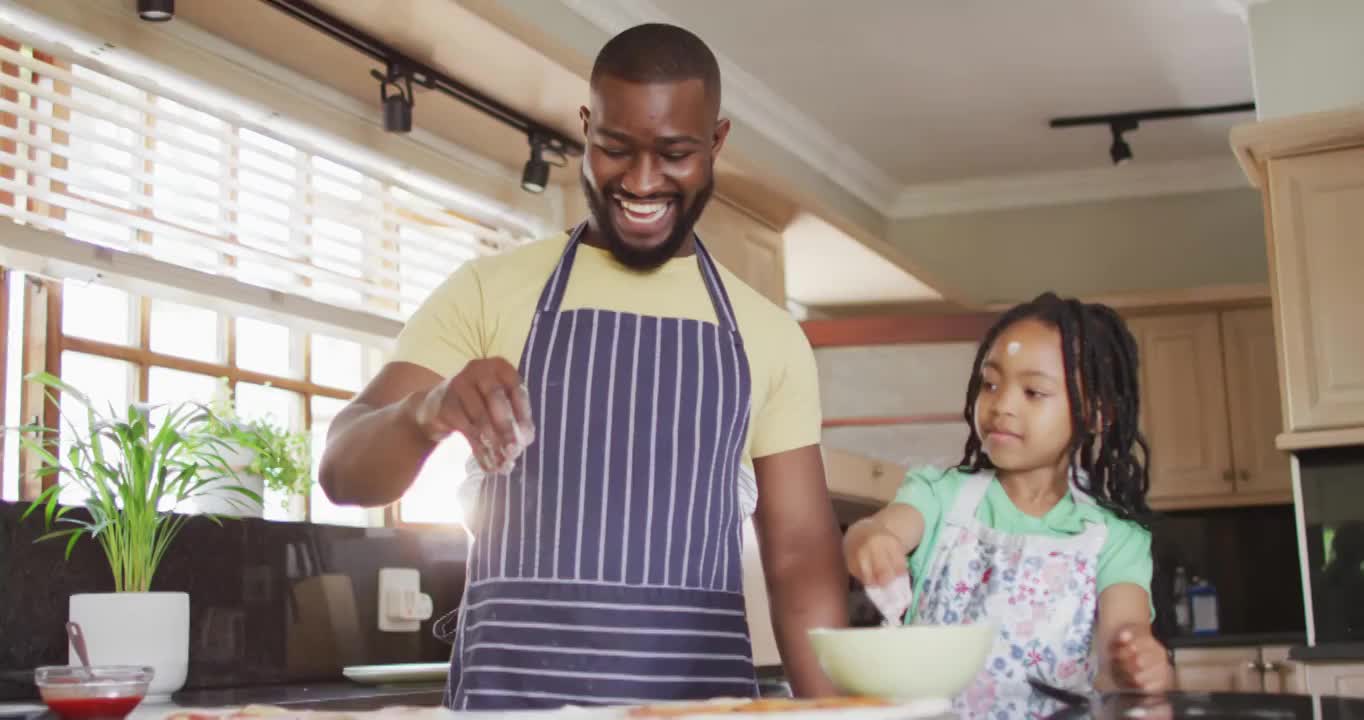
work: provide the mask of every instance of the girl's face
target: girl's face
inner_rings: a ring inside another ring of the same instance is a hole
[[[1006,328],[989,348],[982,364],[980,390],[975,403],[975,431],[993,465],[1000,470],[1020,472],[1062,466],[1072,435],[1071,408],[1067,391],[1060,330],[1035,319],[1023,319]]]

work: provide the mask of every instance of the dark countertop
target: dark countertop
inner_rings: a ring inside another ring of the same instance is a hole
[[[1231,634],[1207,636],[1179,636],[1167,639],[1166,644],[1170,649],[1193,648],[1205,648],[1283,645],[1295,646],[1306,644],[1306,635],[1302,632],[1289,632],[1287,633],[1261,633]]]
[[[1107,696],[1099,708],[1089,711],[1054,713],[1051,717],[1062,718],[1121,718],[1143,716],[1147,717],[1196,718],[1203,720],[1214,720],[1218,718],[1282,718],[1286,720],[1356,720],[1364,717],[1364,699],[1355,699],[1275,694],[1172,693],[1164,697],[1146,698],[1135,696]]]
[[[1216,719],[1221,718],[1281,718],[1285,720],[1357,720],[1364,717],[1364,699],[1354,699],[1274,694],[1173,693],[1163,696],[1109,695],[1087,707],[1072,706],[1035,695],[1026,708],[1029,716],[1065,720],[1143,717]],[[362,708],[369,709],[402,704],[409,693],[419,688],[421,692],[431,691],[435,686],[400,686],[362,689],[341,684],[290,687],[276,690],[274,695],[261,689],[227,690],[235,704],[248,699],[252,702],[264,702],[270,699],[277,704],[293,705],[302,709],[318,709],[317,702],[320,698],[382,701]],[[51,720],[56,717],[48,713],[7,713],[0,708],[0,720]],[[158,716],[173,706],[155,706],[136,710],[133,718]],[[377,690],[394,694],[376,695],[372,691]],[[179,705],[190,705],[177,695]]]
[[[133,715],[161,716],[177,707],[207,708],[236,707],[255,704],[291,707],[303,710],[370,710],[394,706],[437,706],[443,700],[444,682],[426,683],[371,685],[343,681],[308,684],[265,686],[230,689],[188,690],[174,693],[171,704],[139,707]],[[5,703],[0,703],[0,720],[55,720],[57,716],[44,712],[7,712],[4,708]],[[41,704],[36,701],[24,704]]]
[[[1295,646],[1290,653],[1290,659],[1305,662],[1355,662],[1364,661],[1364,643],[1351,642],[1329,643],[1310,647],[1303,645]]]
[[[172,704],[152,707],[140,706],[138,715],[148,710],[169,712],[173,707],[209,708],[238,707],[255,704],[289,707],[305,710],[371,710],[399,705],[416,706],[438,706],[443,698],[444,682],[378,684],[371,685],[345,681],[301,684],[275,685],[226,689],[183,690],[172,695]],[[789,689],[781,676],[781,666],[758,668],[763,695],[789,695]],[[56,715],[40,712],[6,712],[4,702],[0,702],[0,720],[56,720]],[[42,704],[39,700],[13,704]]]
[[[309,709],[362,709],[395,705],[438,706],[443,698],[444,682],[369,685],[342,681],[338,682],[222,689],[186,690],[175,693],[171,698],[175,704],[188,707],[234,707],[255,704],[285,706],[305,706]]]

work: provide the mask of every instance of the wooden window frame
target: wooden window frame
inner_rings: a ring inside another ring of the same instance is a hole
[[[226,339],[222,362],[209,362],[157,352],[151,349],[150,314],[152,299],[144,296],[132,295],[137,304],[137,321],[133,324],[135,340],[126,346],[67,334],[62,329],[61,283],[49,280],[39,281],[47,298],[45,310],[44,355],[47,370],[59,375],[62,352],[72,352],[122,361],[132,365],[137,376],[136,395],[139,402],[147,402],[149,377],[151,368],[161,368],[225,379],[233,392],[239,383],[269,386],[292,393],[296,403],[302,403],[299,414],[301,432],[311,432],[311,401],[314,396],[347,401],[356,396],[354,391],[319,384],[311,380],[311,334],[290,328],[292,363],[299,376],[276,375],[238,367],[236,357],[235,316],[219,312],[220,327],[226,328]],[[49,427],[56,426],[58,406],[49,400],[45,404],[44,421]],[[304,517],[311,518],[311,502]],[[52,479],[47,477],[43,488],[50,486]],[[311,488],[304,498],[310,500]]]

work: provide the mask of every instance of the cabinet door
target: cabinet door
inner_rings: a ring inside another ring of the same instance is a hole
[[[907,468],[843,450],[825,447],[823,453],[827,484],[831,494],[844,498],[884,504],[891,501],[904,479]]]
[[[1275,447],[1275,438],[1283,429],[1275,337],[1271,310],[1266,307],[1226,312],[1222,315],[1223,347],[1233,464],[1236,471],[1236,489],[1238,494],[1271,496],[1277,499],[1291,500],[1291,472],[1289,455]]]
[[[1290,650],[1289,646],[1265,646],[1261,650],[1264,689],[1266,693],[1287,694],[1301,694],[1306,692],[1305,683],[1301,673],[1301,665],[1289,660]]]
[[[1242,647],[1238,648],[1192,649],[1179,649],[1175,651],[1175,682],[1177,690],[1192,692],[1263,692],[1263,685],[1259,665],[1260,652],[1258,647]]]
[[[764,296],[783,308],[786,302],[783,241],[779,232],[742,211],[714,198],[698,223],[696,230],[706,247],[718,262]]]
[[[1141,375],[1142,427],[1151,447],[1151,501],[1224,496],[1234,492],[1228,435],[1227,411],[1218,316],[1213,313],[1135,318],[1128,323],[1139,343]]]
[[[1364,295],[1361,271],[1364,266],[1364,147],[1270,161],[1269,168],[1272,227],[1271,264],[1282,344],[1288,426],[1293,432],[1364,425]]]
[[[1359,698],[1364,698],[1364,664],[1306,664],[1303,666],[1307,679],[1308,691],[1312,694]]]

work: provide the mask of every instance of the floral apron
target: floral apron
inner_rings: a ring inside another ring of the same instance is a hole
[[[1031,677],[1059,687],[1088,693],[1092,688],[1098,665],[1090,652],[1097,612],[1097,560],[1106,538],[1106,526],[1090,522],[1080,534],[1063,538],[1005,533],[989,528],[976,519],[977,511],[993,479],[992,473],[980,473],[967,478],[945,520],[945,525],[923,582],[915,624],[966,624],[991,620],[1000,624],[1000,632],[984,669],[953,705],[966,717],[1025,717],[1040,698],[1030,691],[1027,681]],[[1075,487],[1070,490],[1076,502],[1094,504],[1092,497]]]

